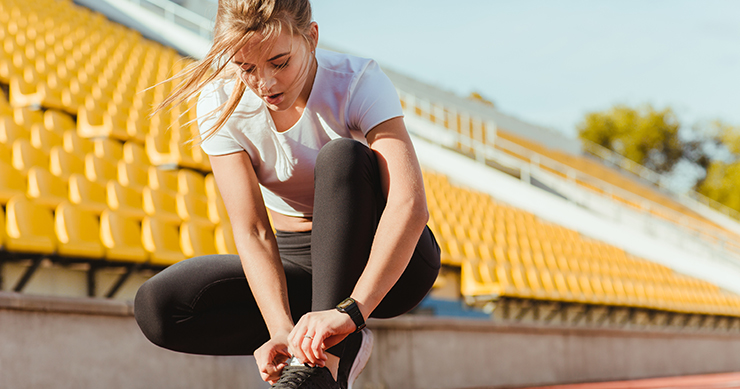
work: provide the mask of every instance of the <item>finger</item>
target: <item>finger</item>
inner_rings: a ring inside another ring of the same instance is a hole
[[[311,343],[311,348],[310,346],[312,356],[318,361],[319,361],[323,364],[326,360],[326,356],[323,350],[323,346],[324,340],[327,336],[326,334],[320,334],[318,333],[314,335],[314,338]]]
[[[317,358],[314,356],[311,345],[312,347],[313,336],[305,335],[303,341],[301,345],[301,349],[306,357],[308,362],[314,365],[317,363]]]

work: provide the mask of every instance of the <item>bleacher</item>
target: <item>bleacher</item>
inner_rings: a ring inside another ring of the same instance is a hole
[[[180,57],[171,49],[141,38],[137,32],[110,22],[104,16],[66,1],[0,1],[2,52],[0,56],[0,80],[8,94],[0,97],[0,203],[3,207],[3,232],[0,236],[6,260],[49,258],[139,269],[146,267],[158,269],[188,257],[209,253],[235,253],[230,225],[211,174],[207,158],[200,148],[186,143],[196,131],[194,111],[181,106],[149,118],[152,106],[162,101],[172,86],[168,83],[153,86],[183,68],[190,60]],[[28,273],[11,288],[21,291],[35,267],[30,265]]]
[[[229,222],[204,153],[186,142],[197,133],[192,106],[179,106],[150,118],[151,107],[160,103],[173,87],[169,83],[156,84],[180,70],[190,62],[171,49],[145,39],[135,31],[108,21],[104,16],[64,0],[6,0],[0,3],[0,82],[5,92],[0,100],[0,218],[4,227],[0,236],[0,262],[26,263],[23,276],[3,289],[22,291],[44,259],[61,266],[73,262],[88,270],[88,296],[97,296],[94,269],[117,266],[126,269],[105,296],[112,297],[133,272],[158,270],[189,257],[211,253],[236,253]],[[482,307],[507,299],[607,307],[624,307],[653,311],[720,317],[740,317],[740,297],[705,281],[686,276],[610,245],[592,239],[497,200],[484,193],[452,184],[445,175],[427,169],[424,173],[431,216],[430,225],[441,244],[445,269],[458,276],[458,296],[472,305]],[[587,158],[552,150],[499,129],[493,142],[489,124],[464,113],[451,113],[439,107],[420,108],[404,98],[403,105],[425,119],[466,135],[468,141],[457,139],[454,149],[475,159],[480,145],[505,140],[634,194],[683,214],[703,229],[717,227],[666,196],[622,178],[619,174]],[[661,218],[660,209],[642,209]],[[513,155],[530,163],[531,156]],[[613,202],[631,201],[614,195]]]

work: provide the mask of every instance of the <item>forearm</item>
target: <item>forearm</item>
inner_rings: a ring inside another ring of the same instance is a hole
[[[289,332],[293,326],[288,299],[286,278],[280,258],[274,236],[271,231],[257,236],[251,236],[236,244],[240,253],[241,263],[251,290],[272,337],[279,333]]]
[[[425,197],[417,196],[404,201],[389,201],[382,215],[376,231],[368,262],[352,293],[352,296],[357,302],[366,320],[372,312],[396,283],[407,267],[422,232],[428,220],[428,213]]]

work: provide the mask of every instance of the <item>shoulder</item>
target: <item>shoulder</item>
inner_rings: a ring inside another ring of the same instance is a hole
[[[372,59],[360,57],[343,53],[335,52],[323,49],[318,49],[316,52],[316,56],[319,66],[324,70],[339,75],[358,76],[365,72],[369,65],[376,63]]]

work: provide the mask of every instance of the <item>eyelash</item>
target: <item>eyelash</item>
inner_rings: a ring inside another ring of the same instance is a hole
[[[242,74],[250,74],[254,72],[255,68],[254,66],[251,66],[247,68],[240,67],[240,70]],[[286,68],[289,64],[289,60],[286,60],[286,61],[282,63],[277,65],[273,64],[273,67],[278,70]]]

